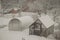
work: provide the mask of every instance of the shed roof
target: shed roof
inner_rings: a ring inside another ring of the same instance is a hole
[[[47,15],[39,17],[39,19],[45,26],[47,28],[52,27],[50,26],[54,25],[54,21]]]

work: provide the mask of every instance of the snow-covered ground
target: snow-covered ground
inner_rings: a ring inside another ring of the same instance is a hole
[[[7,27],[1,28],[0,31],[0,40],[25,40],[23,39],[28,40],[54,40],[56,39],[51,39],[43,37],[31,35],[29,35],[29,28],[24,30],[25,31],[9,31],[8,29],[8,25]],[[7,25],[9,20],[7,17],[7,19],[5,18],[0,18],[1,20],[0,21],[0,25]],[[2,20],[3,20],[3,21],[2,22]]]
[[[29,40],[54,40],[56,39],[51,39],[43,37],[33,35],[29,35],[29,29],[27,29],[21,32],[22,31],[10,31],[9,32],[8,27],[6,27],[1,29],[0,30],[0,40],[24,40],[22,39]]]
[[[6,28],[5,26],[5,28],[0,29],[0,40],[22,40],[22,37],[25,36],[26,36],[25,30],[24,32],[18,31],[9,31],[7,26]]]

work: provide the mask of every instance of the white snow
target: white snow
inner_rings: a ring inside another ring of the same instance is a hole
[[[50,26],[54,25],[55,22],[47,15],[43,16],[42,16],[39,18],[40,20],[46,27],[47,28],[52,27]]]
[[[52,39],[48,39],[48,38],[40,37],[40,36],[29,35],[29,29],[26,29],[24,31],[21,32],[21,31],[10,31],[8,30],[8,27],[5,27],[0,29],[0,40],[22,40],[22,39],[25,39],[25,40],[52,40]],[[2,20],[0,20],[0,22],[1,22],[0,25],[4,25],[5,24],[7,25],[7,21],[9,21],[8,17],[6,20],[5,19],[1,18]],[[3,20],[3,23],[2,23],[2,20]],[[2,24],[1,23],[2,23]]]
[[[54,40],[56,39],[51,39],[43,37],[33,35],[29,35],[29,29],[27,29],[21,32],[22,31],[10,31],[9,32],[8,27],[6,27],[1,29],[0,30],[0,40],[20,40],[24,39],[27,40]]]

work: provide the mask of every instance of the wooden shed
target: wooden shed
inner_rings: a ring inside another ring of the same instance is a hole
[[[33,24],[29,26],[29,34],[32,35],[36,35],[40,36],[41,32],[42,32],[42,28],[40,20],[38,20],[40,19],[36,20]]]
[[[30,33],[28,34],[32,35],[45,36],[46,37],[51,34],[53,34],[54,30],[54,21],[52,20],[51,19],[48,15],[44,15],[46,16],[39,17],[38,20],[35,21],[29,28]]]

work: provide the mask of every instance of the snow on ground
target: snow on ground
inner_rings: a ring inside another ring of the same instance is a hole
[[[33,35],[29,35],[29,29],[27,29],[21,32],[22,31],[10,31],[9,32],[8,27],[6,27],[1,29],[0,30],[0,40],[23,40],[21,39],[30,40],[56,40],[54,39],[50,39],[43,37]]]
[[[11,31],[9,32],[5,31],[1,31],[0,34],[0,40],[22,40],[22,38],[21,35],[22,37],[21,32],[15,32]]]
[[[40,36],[29,35],[29,29],[25,29],[24,31],[21,32],[21,31],[10,31],[8,30],[8,27],[5,27],[0,29],[0,40],[22,40],[22,39],[25,39],[25,40],[52,40],[52,39],[49,39],[44,37],[40,37]],[[7,21],[9,21],[9,19],[6,19],[6,20],[4,18],[0,18],[1,20],[0,20],[0,25],[8,24]],[[3,19],[3,22],[2,22]],[[53,39],[53,40],[55,40]]]
[[[0,30],[0,40],[22,40],[22,32],[18,31],[10,31],[9,32],[8,27],[6,27],[1,29]]]
[[[30,29],[27,29],[21,32],[22,31],[10,31],[9,32],[8,27],[6,27],[1,29],[0,30],[0,40],[22,40],[23,35],[24,36],[27,36],[29,33],[28,34],[29,30]]]
[[[51,39],[40,36],[30,35],[22,38],[26,39],[24,40],[54,40],[56,39]]]

